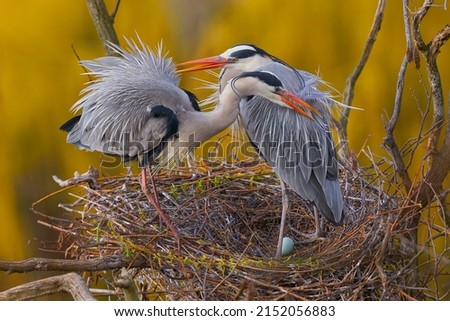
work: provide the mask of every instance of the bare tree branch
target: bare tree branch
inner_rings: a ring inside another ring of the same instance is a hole
[[[35,271],[92,271],[111,270],[126,267],[146,267],[149,265],[148,260],[142,257],[138,257],[134,260],[121,256],[115,255],[107,256],[90,260],[49,259],[43,258],[32,258],[21,261],[8,261],[0,260],[0,271],[6,271],[9,273],[19,273]]]
[[[425,58],[429,81],[431,89],[431,95],[433,103],[433,119],[432,128],[434,129],[434,133],[430,137],[428,144],[429,154],[432,163],[434,159],[434,156],[438,148],[438,142],[440,138],[445,115],[445,111],[444,98],[442,88],[441,79],[436,60],[441,47],[450,38],[450,27],[448,24],[436,34],[428,44],[425,43],[420,32],[420,25],[423,19],[433,4],[434,0],[425,0],[421,8],[413,14],[413,25],[412,30],[414,39],[418,50],[423,54]]]
[[[386,136],[383,141],[383,146],[389,151],[394,163],[395,171],[401,178],[406,190],[410,190],[412,186],[412,182],[398,145],[395,138],[394,133],[395,128],[400,116],[401,110],[404,82],[405,77],[408,64],[412,61],[415,61],[418,56],[415,52],[412,41],[411,31],[409,16],[409,0],[403,0],[403,17],[406,40],[407,47],[405,56],[404,57],[398,74],[395,99],[394,104],[394,109],[391,117],[389,121],[385,126]]]
[[[84,280],[76,273],[70,273],[63,275],[55,276],[31,282],[0,292],[0,300],[30,300],[41,296],[63,292],[70,293],[75,300],[82,301],[95,301],[95,299],[90,292]]]
[[[106,7],[103,0],[85,0],[90,14],[105,51],[109,55],[116,55],[116,53],[108,46],[108,42],[113,43],[119,45],[118,38],[113,26],[114,18],[117,13],[118,8],[120,1],[118,1],[112,15],[109,15]]]
[[[53,179],[59,186],[64,187],[75,185],[77,185],[82,182],[86,182],[88,183],[90,188],[95,189],[99,188],[98,187],[97,179],[99,178],[99,173],[97,169],[89,165],[89,169],[86,173],[80,174],[77,172],[74,173],[74,177],[66,180],[61,179],[55,175],[52,176]]]
[[[447,118],[447,126],[444,126],[445,120],[445,105],[441,79],[437,61],[437,57],[440,49],[450,37],[450,26],[447,24],[426,44],[421,35],[420,30],[420,25],[424,17],[433,4],[433,0],[425,0],[421,8],[413,14],[413,23],[412,30],[414,39],[418,50],[422,53],[425,58],[428,78],[431,90],[431,97],[433,104],[433,120],[431,129],[433,130],[428,141],[428,154],[431,165],[423,180],[416,186],[413,194],[414,198],[424,206],[428,205],[442,189],[442,183],[447,176],[450,170],[450,125]],[[442,145],[440,151],[438,145],[444,128],[446,128]],[[449,112],[448,118],[450,118]]]
[[[436,194],[440,192],[444,180],[450,170],[450,125],[447,126],[446,133],[441,150],[438,151],[438,142],[442,131],[445,118],[444,112],[445,108],[442,90],[442,85],[436,60],[441,46],[450,38],[450,28],[448,24],[436,34],[428,44],[425,43],[420,33],[420,24],[427,13],[433,4],[433,0],[425,0],[421,8],[412,15],[412,25],[410,24],[408,3],[409,5],[409,0],[403,0],[403,12],[407,45],[407,50],[400,69],[397,84],[397,89],[393,113],[389,123],[385,126],[387,135],[383,143],[388,150],[392,157],[397,171],[402,180],[406,190],[410,190],[413,186],[403,159],[394,137],[394,130],[400,115],[404,80],[408,62],[414,62],[417,68],[420,64],[419,51],[424,55],[427,69],[428,80],[431,88],[431,98],[433,102],[433,117],[432,132],[429,139],[428,146],[429,150],[428,153],[432,159],[431,166],[424,179],[415,186],[412,195],[413,199],[425,206],[429,204]]]
[[[382,23],[386,1],[384,0],[379,0],[378,5],[369,35],[367,40],[361,57],[355,68],[347,79],[344,94],[343,103],[350,106],[353,100],[355,84],[366,64],[375,42]],[[350,154],[348,146],[348,136],[347,129],[350,110],[349,108],[343,110],[342,114],[339,120],[336,124],[338,129],[339,141],[340,146],[344,146],[340,150],[341,157],[345,159],[350,159]]]

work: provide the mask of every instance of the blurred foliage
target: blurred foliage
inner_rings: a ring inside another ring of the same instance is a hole
[[[0,160],[1,192],[0,259],[23,259],[35,254],[40,242],[33,240],[50,238],[48,230],[38,227],[36,219],[29,210],[31,203],[58,188],[50,176],[55,174],[63,178],[71,176],[74,171],[86,171],[89,164],[98,167],[103,157],[99,154],[79,151],[65,143],[65,134],[58,131],[58,127],[71,116],[68,109],[77,100],[79,92],[87,78],[82,75],[74,50],[83,59],[91,59],[104,54],[87,11],[84,1],[61,1],[55,0],[25,1],[4,1],[0,15],[0,101],[3,156]],[[342,1],[320,0],[311,1],[271,0],[205,0],[127,1],[123,0],[116,18],[116,30],[121,40],[123,36],[134,37],[137,32],[149,46],[154,47],[161,39],[176,62],[217,54],[237,43],[254,43],[298,68],[317,73],[342,93],[348,76],[359,58],[371,25],[377,1],[346,0]],[[350,146],[357,154],[363,146],[369,146],[374,153],[385,155],[380,145],[385,134],[381,114],[389,115],[393,105],[398,69],[405,51],[405,43],[402,18],[401,1],[388,1],[383,26],[371,57],[356,86],[354,105],[364,108],[364,111],[353,111],[349,124]],[[427,107],[427,87],[422,83],[420,74],[409,68],[406,81],[402,116],[396,134],[400,145],[416,135],[421,121],[421,114]],[[449,19],[449,12],[440,6],[432,9],[423,23],[423,36],[428,41]],[[450,45],[443,47],[439,60],[445,94],[448,99],[450,60]],[[201,84],[185,76],[183,86],[194,89]],[[411,10],[421,5],[422,1],[411,1]],[[45,212],[57,211],[57,204],[47,203],[53,209]],[[196,91],[199,97],[204,98],[207,92]],[[111,9],[116,1],[108,0],[107,4]],[[0,290],[9,286],[0,282]],[[207,78],[206,73],[194,75]],[[418,162],[412,165],[418,171]],[[419,146],[419,153],[425,149]],[[111,174],[104,170],[103,175]]]

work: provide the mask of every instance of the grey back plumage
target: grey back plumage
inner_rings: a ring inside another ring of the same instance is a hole
[[[110,44],[111,48],[117,53],[118,57],[105,57],[81,62],[82,66],[89,70],[88,74],[94,78],[80,94],[84,94],[71,108],[74,112],[83,111],[76,121],[70,120],[60,128],[69,132],[66,142],[74,144],[83,149],[120,155],[127,160],[146,153],[149,161],[156,156],[162,148],[154,149],[165,140],[175,138],[178,124],[176,114],[183,111],[194,111],[192,104],[192,97],[178,87],[180,80],[176,73],[176,69],[171,59],[162,54],[162,45],[155,52],[151,50],[140,41],[138,43],[127,41],[130,50],[126,51],[115,45]]]
[[[338,163],[329,125],[330,117],[330,106],[333,102],[330,93],[317,89],[321,82],[318,77],[303,71],[293,69],[276,61],[263,66],[264,70],[270,71],[277,75],[286,89],[291,91],[317,109],[321,115],[311,114],[314,120],[308,119],[299,115],[294,111],[277,105],[261,97],[254,97],[250,99],[243,99],[240,104],[240,112],[239,119],[249,138],[255,145],[259,152],[284,182],[303,198],[313,202],[324,216],[335,224],[339,224],[343,218],[343,201],[338,178]]]

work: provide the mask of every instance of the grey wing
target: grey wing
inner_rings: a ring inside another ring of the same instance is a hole
[[[240,106],[240,119],[251,141],[255,144],[259,151],[281,179],[303,198],[313,202],[326,217],[334,223],[338,223],[342,220],[343,202],[338,179],[338,169],[335,149],[327,121],[328,113],[328,107],[321,102],[325,95],[317,100],[308,100],[308,102],[318,109],[322,114],[313,121],[299,115],[293,110],[280,106],[260,97],[242,100]],[[289,90],[294,89],[284,84]],[[298,94],[298,90],[294,91]]]
[[[110,110],[107,116],[102,114],[103,109],[92,109],[87,112],[82,114],[77,123],[73,126],[68,135],[67,142],[77,145],[80,148],[94,151],[98,151],[108,154],[119,155],[128,160],[136,157],[141,154],[144,158],[144,163],[152,160],[160,153],[166,142],[176,136],[178,129],[178,121],[175,113],[172,109],[159,105],[150,108]]]

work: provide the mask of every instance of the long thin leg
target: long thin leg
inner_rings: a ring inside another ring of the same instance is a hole
[[[197,163],[195,159],[195,156],[193,151],[190,151],[187,156],[187,163],[188,167],[193,179],[194,179],[197,177],[197,173],[195,172]]]
[[[153,187],[153,194],[148,190],[146,173],[146,169],[144,167],[141,172],[141,182],[142,190],[150,202],[154,207],[160,216],[167,226],[172,232],[177,240],[179,248],[180,244],[181,236],[175,226],[171,222],[168,216],[162,209],[157,199],[156,194],[156,189],[154,183],[153,176],[150,174]]]
[[[126,175],[124,184],[122,185],[122,189],[123,191],[127,191],[127,186],[128,184],[131,179],[132,175],[132,169],[130,163],[126,162],[123,164],[125,165],[127,169],[127,173]]]
[[[277,259],[281,258],[282,249],[282,245],[286,220],[287,213],[289,209],[289,202],[288,195],[285,183],[280,179],[280,184],[282,196],[282,209],[280,226],[278,240],[276,256]]]
[[[318,210],[316,206],[313,206],[314,216],[315,220],[316,230],[314,236],[316,239],[320,239],[322,232],[321,221],[319,215]]]

